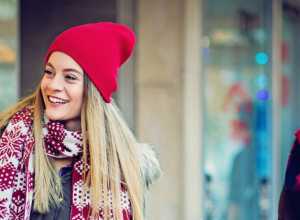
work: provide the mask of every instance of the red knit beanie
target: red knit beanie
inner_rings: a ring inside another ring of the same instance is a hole
[[[76,26],[66,30],[56,37],[54,41],[49,47],[45,57],[45,64],[46,64],[52,52],[57,51],[64,52],[73,58],[82,68],[96,87],[102,96],[105,102],[110,103],[112,93],[117,90],[117,84],[118,68],[131,56],[135,42],[135,36],[132,30],[123,24],[108,22],[99,22],[97,23],[93,23]]]

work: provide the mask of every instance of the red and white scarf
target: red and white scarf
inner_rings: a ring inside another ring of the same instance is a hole
[[[0,141],[0,220],[29,220],[33,198],[34,186],[34,139],[32,129],[33,120],[31,110],[24,108],[13,116],[1,136]],[[80,132],[75,132],[67,131],[61,123],[49,121],[43,129],[45,147],[46,154],[51,157],[64,158],[68,157],[81,158],[82,147],[82,138]],[[70,220],[81,220],[88,219],[88,214],[90,206],[89,191],[83,193],[83,163],[81,159],[74,162],[72,174],[72,198]],[[123,220],[132,220],[131,208],[128,193],[123,186],[121,192],[121,206],[123,214]],[[101,209],[99,215],[99,220],[103,219],[103,213]],[[99,203],[103,205],[103,201]]]

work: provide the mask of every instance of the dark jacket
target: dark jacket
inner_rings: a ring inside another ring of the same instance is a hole
[[[278,212],[278,220],[300,220],[300,140],[300,129],[296,133],[296,139],[291,150],[289,157],[285,175],[285,179],[283,188],[280,196]]]

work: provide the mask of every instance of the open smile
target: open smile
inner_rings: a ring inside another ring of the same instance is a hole
[[[68,100],[60,98],[53,96],[47,96],[49,102],[53,104],[65,104],[69,102]]]

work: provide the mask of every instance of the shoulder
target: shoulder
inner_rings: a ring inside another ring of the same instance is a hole
[[[32,148],[34,141],[32,130],[32,111],[27,108],[23,108],[20,110],[15,112],[10,118],[7,124],[1,129],[0,144],[1,149],[0,156],[0,163],[11,162],[16,165],[16,161],[22,160],[23,156],[28,155],[23,152],[29,152]]]
[[[33,107],[31,106],[27,106],[20,109],[18,110],[13,113],[12,114],[8,121],[7,121],[5,126],[1,128],[1,132],[5,130],[5,128],[10,127],[17,125],[19,125],[23,123],[26,127],[30,127],[32,125],[33,117]]]
[[[31,106],[27,106],[18,111],[11,117],[10,122],[11,123],[15,123],[22,122],[26,125],[28,126],[32,124],[33,118],[33,108]]]
[[[139,157],[141,169],[142,177],[144,181],[146,186],[149,187],[153,182],[159,178],[161,174],[161,170],[159,161],[153,145],[151,145],[144,143],[139,143],[138,145],[139,153]]]
[[[300,157],[300,129],[297,129],[295,133],[294,134],[295,136],[294,141],[290,150],[288,159],[287,170],[294,170],[295,166],[300,174],[300,163],[299,165]]]
[[[297,129],[294,135],[295,135],[296,140],[299,142],[300,140],[300,129]]]
[[[293,143],[291,151],[293,151],[297,149],[300,143],[300,129],[297,129],[294,134],[294,143]]]

